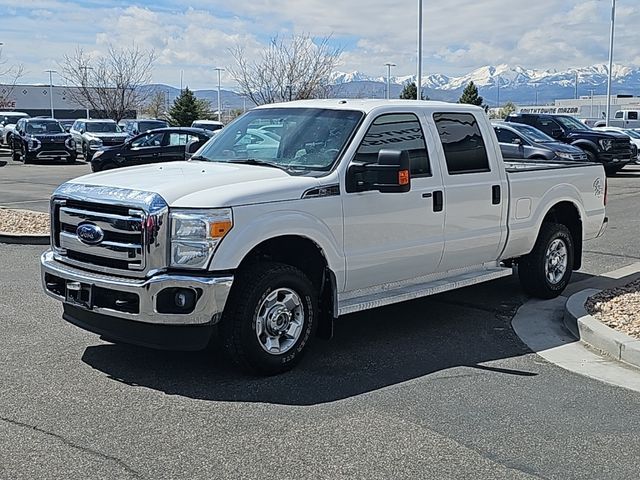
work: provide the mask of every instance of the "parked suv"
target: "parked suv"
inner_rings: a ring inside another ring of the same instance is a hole
[[[155,119],[124,119],[117,123],[127,135],[131,137],[154,129],[170,127],[167,121]]]
[[[506,158],[552,160],[587,161],[587,157],[584,151],[577,147],[560,142],[552,138],[543,132],[529,125],[514,123],[496,122],[492,122],[499,142],[502,154]]]
[[[588,161],[602,163],[607,174],[614,174],[622,169],[626,165],[634,161],[631,144],[628,136],[612,132],[603,132],[594,130],[572,116],[566,115],[532,114],[513,114],[506,117],[506,122],[510,122],[530,125],[540,130],[559,141],[579,147],[586,152]]]
[[[69,132],[75,141],[77,151],[82,153],[86,161],[90,162],[95,152],[104,147],[114,146],[123,144],[127,138],[127,134],[120,129],[114,120],[80,119],[75,121]]]
[[[0,112],[0,143],[5,145],[10,146],[10,138],[15,129],[15,126],[18,120],[22,118],[27,118],[31,117],[26,113],[22,112],[10,111],[5,112]]]
[[[45,118],[24,118],[19,120],[11,137],[11,147],[13,160],[17,161],[21,159],[26,163],[36,160],[60,160],[64,159],[69,163],[75,162],[76,158],[75,142],[69,133],[68,134],[57,120]]]

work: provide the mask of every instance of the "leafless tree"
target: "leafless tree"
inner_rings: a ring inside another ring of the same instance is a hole
[[[89,107],[93,110],[101,112],[107,117],[117,121],[123,118],[131,111],[141,108],[152,94],[152,90],[142,87],[151,81],[151,72],[156,59],[155,51],[151,50],[145,50],[135,45],[127,48],[117,48],[110,44],[106,54],[99,57],[94,57],[86,53],[81,47],[77,48],[73,54],[65,55],[59,65],[61,74],[69,86],[68,94],[75,103],[81,108]]]
[[[257,105],[293,100],[326,97],[328,91],[329,77],[336,66],[342,53],[341,48],[335,48],[330,45],[331,36],[314,40],[308,33],[284,39],[277,37],[273,38],[256,60],[248,59],[244,48],[240,47],[230,50],[236,64],[229,68],[229,72],[239,85],[241,92]]]
[[[150,97],[146,103],[143,108],[143,113],[148,116],[152,118],[162,118],[166,115],[167,109],[167,101],[165,92],[157,91]]]
[[[1,47],[0,50],[0,83],[3,87],[0,91],[0,109],[10,108],[15,108],[15,101],[9,105],[9,99],[17,82],[24,74],[24,67],[21,65],[8,65],[8,60],[3,56]]]

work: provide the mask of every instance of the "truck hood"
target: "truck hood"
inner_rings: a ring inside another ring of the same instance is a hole
[[[122,139],[123,141],[128,137],[128,133],[118,132],[86,132],[85,135],[90,138],[92,137],[102,139],[110,138],[117,139]]]
[[[311,177],[292,176],[280,169],[261,166],[210,162],[182,161],[116,169],[80,177],[67,183],[94,186],[119,188],[158,193],[171,207],[202,208],[229,207],[243,205],[299,199],[306,190],[319,186],[318,179]]]
[[[602,139],[628,139],[627,136],[616,132],[606,131],[585,130],[583,131],[570,131],[567,136],[570,138],[581,139],[587,139],[591,140],[595,142]]]

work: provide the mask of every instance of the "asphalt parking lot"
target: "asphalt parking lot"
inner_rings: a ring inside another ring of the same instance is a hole
[[[249,378],[228,367],[218,352],[171,353],[106,343],[60,319],[61,306],[41,293],[38,258],[44,247],[0,245],[0,322],[0,363],[0,479],[67,478],[259,478],[263,479],[338,478],[493,478],[616,479],[637,478],[640,467],[640,394],[566,372],[531,352],[514,333],[510,322],[519,306],[528,301],[513,278],[345,317],[337,323],[334,340],[317,342],[297,370],[274,378]],[[609,181],[609,232],[602,238],[586,243],[584,271],[574,276],[574,289],[591,277],[640,260],[637,236],[640,229],[640,167],[632,167]],[[0,205],[46,210],[46,198],[59,182],[88,171],[88,165],[13,165],[10,159],[0,170]]]

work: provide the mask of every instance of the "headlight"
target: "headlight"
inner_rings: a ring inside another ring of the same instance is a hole
[[[171,226],[171,254],[170,265],[173,267],[193,269],[199,269],[206,268],[217,246],[231,229],[233,225],[232,209],[217,209],[215,210],[172,210],[170,214]]]
[[[104,152],[103,150],[97,150],[99,151],[95,152],[92,158],[95,159],[101,156]]]
[[[609,139],[603,139],[599,141],[599,143],[601,147],[604,151],[608,151],[612,149],[613,145],[613,140]]]
[[[37,138],[33,137],[29,137],[28,142],[28,146],[30,150],[36,150],[40,148],[41,147],[41,143]]]
[[[573,160],[573,156],[571,153],[561,152],[555,152],[557,156],[564,159]]]
[[[89,142],[90,145],[93,146],[98,147],[102,146],[102,140],[98,138],[91,138]]]
[[[67,148],[71,149],[75,149],[75,141],[73,140],[74,139],[70,137],[66,139],[65,144]]]

